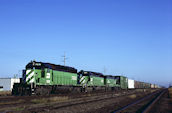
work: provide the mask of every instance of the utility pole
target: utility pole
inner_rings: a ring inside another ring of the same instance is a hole
[[[107,71],[105,65],[104,67],[104,71],[103,71],[105,75],[106,71]]]
[[[63,57],[64,67],[66,63],[66,60],[69,58],[66,58],[66,55],[64,51],[64,56],[61,57]]]

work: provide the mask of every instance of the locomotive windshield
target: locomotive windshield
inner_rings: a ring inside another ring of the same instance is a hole
[[[102,73],[93,72],[89,71],[83,71],[79,72],[82,73],[84,77],[85,76],[93,76],[100,77],[104,77]]]
[[[37,62],[33,62],[29,63],[27,66],[26,64],[26,69],[41,69],[42,66],[41,63],[37,63],[39,62],[35,63]]]
[[[104,76],[109,79],[115,79],[115,76],[109,75]]]
[[[117,79],[116,84],[120,85],[120,76],[115,76],[116,81]]]

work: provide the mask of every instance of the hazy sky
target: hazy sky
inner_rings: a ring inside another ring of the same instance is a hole
[[[172,0],[0,0],[0,77],[11,77],[19,71],[23,69],[28,62],[34,59],[37,61],[48,62],[58,64],[63,64],[61,55],[62,57],[65,51],[68,58],[67,65],[80,69],[102,72],[106,67],[106,74],[110,74],[114,75],[119,74],[123,74],[133,79],[147,82],[158,83],[161,85],[168,85],[172,81]]]

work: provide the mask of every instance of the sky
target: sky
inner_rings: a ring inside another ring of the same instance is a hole
[[[25,68],[26,64],[33,60],[63,65],[63,56],[65,51],[67,58],[66,65],[73,67],[79,70],[86,70],[104,73],[114,75],[124,75],[132,79],[167,86],[172,82],[172,0],[0,0],[0,77],[12,77],[16,74],[21,74],[21,70]]]

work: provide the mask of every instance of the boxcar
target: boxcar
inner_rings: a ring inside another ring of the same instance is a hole
[[[151,88],[154,89],[155,88],[153,83],[152,85],[151,83]]]
[[[135,81],[131,79],[128,79],[128,89],[134,89],[135,87]]]
[[[151,84],[149,83],[145,83],[145,88],[147,89],[151,88]]]
[[[143,86],[142,82],[138,81],[135,81],[135,89],[139,89],[143,88]]]

